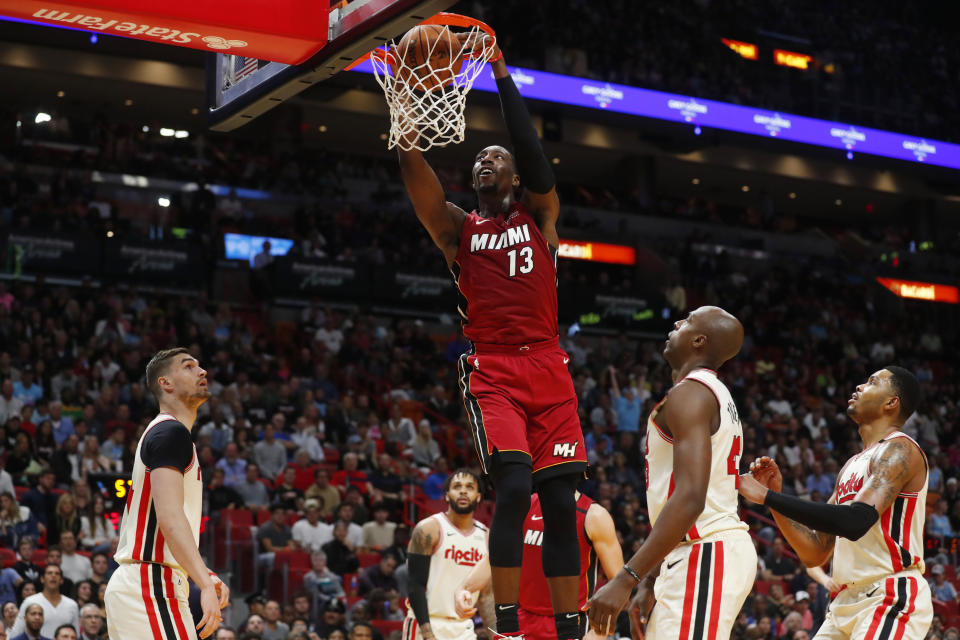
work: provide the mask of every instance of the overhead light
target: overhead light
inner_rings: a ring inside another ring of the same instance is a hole
[[[17,120],[16,122],[16,126],[18,129],[22,127],[22,122],[21,120]]]
[[[159,130],[160,135],[166,137],[171,137],[175,135],[175,130],[171,129],[173,128],[168,128],[164,127]]]
[[[701,181],[700,180],[700,179],[696,177],[694,178],[693,178],[691,182],[695,185],[699,185]]]
[[[63,90],[59,90],[56,95],[58,98],[62,98],[65,96],[65,92]]]
[[[160,206],[165,208],[170,206],[170,202],[169,198],[162,196],[158,197],[157,204]]]
[[[321,132],[326,132],[327,130],[327,126],[325,125],[319,125],[318,130]]]
[[[386,140],[387,138],[387,134],[385,133],[381,133],[379,136],[380,140]]]
[[[797,194],[794,192],[790,192],[787,196],[791,199],[795,199],[797,198]]]
[[[110,230],[109,229],[106,233],[106,235],[109,239],[110,238],[114,237],[114,231]]]
[[[748,185],[744,185],[741,187],[741,191],[745,193],[750,191],[750,187]]]
[[[702,131],[701,127],[700,126],[696,126],[694,129],[694,134],[698,136],[701,135]]]
[[[142,130],[143,133],[147,133],[150,131],[150,127],[147,125],[143,125],[141,130]]]
[[[553,157],[551,161],[552,161],[552,164],[557,165],[560,163],[560,158],[558,157]]]
[[[191,109],[191,113],[192,115],[196,115],[199,113],[199,109],[195,107]]]
[[[834,203],[836,206],[840,206],[843,204],[842,200],[838,198],[838,199],[835,200]]]
[[[51,121],[51,116],[44,112],[38,112],[35,117],[34,124],[40,124]]]
[[[129,106],[128,107],[133,105],[133,100],[128,98],[129,99],[125,99],[124,104],[125,106]]]
[[[97,44],[98,40],[98,37],[96,33],[91,33],[89,38],[90,44]]]
[[[187,138],[189,135],[188,131],[184,130],[176,130],[174,136],[178,139]]]

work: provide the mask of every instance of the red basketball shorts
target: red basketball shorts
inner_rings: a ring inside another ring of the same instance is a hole
[[[557,636],[556,624],[553,615],[542,615],[534,613],[520,607],[518,610],[519,626],[520,631],[525,640],[556,640]]]
[[[569,356],[559,347],[557,339],[526,345],[495,345],[475,344],[472,352],[462,355],[459,362],[459,381],[476,451],[486,473],[491,473],[491,463],[516,461],[531,464],[535,482],[560,474],[581,472],[586,469],[586,453],[578,413],[578,402],[568,368]]]

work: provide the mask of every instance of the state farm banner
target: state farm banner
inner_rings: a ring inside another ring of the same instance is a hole
[[[198,247],[186,242],[131,242],[114,240],[104,242],[103,271],[104,275],[121,276],[134,279],[161,280],[167,283],[196,283],[207,277]]]
[[[349,265],[305,258],[286,256],[275,261],[270,268],[273,272],[273,285],[274,293],[280,295],[300,296],[321,295],[342,298],[362,297],[368,294],[369,280],[366,276],[366,271],[361,265]]]
[[[186,0],[167,0],[163,2],[148,0],[0,0],[0,15],[56,26],[71,27],[90,31],[139,39],[160,44],[168,44],[215,52],[222,52],[290,64],[303,62],[323,47],[328,39],[329,3],[312,0],[233,0],[229,3]]]
[[[3,270],[10,274],[59,273],[67,274],[78,273],[94,273],[99,271],[100,259],[100,239],[88,233],[62,233],[31,231],[13,231],[3,239]]]

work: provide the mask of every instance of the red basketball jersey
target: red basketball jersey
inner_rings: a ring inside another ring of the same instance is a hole
[[[457,257],[451,269],[460,293],[458,309],[464,324],[464,335],[473,342],[495,344],[520,345],[558,338],[557,307],[557,278],[555,256],[532,216],[521,203],[515,202],[505,217],[485,218],[473,213],[468,213],[463,225]]]
[[[522,588],[519,597],[519,604],[521,608],[535,614],[553,616],[553,610],[549,590],[542,566],[542,540],[544,531],[541,507],[538,496],[534,494],[531,499],[531,506],[524,524],[524,542],[521,581]],[[577,502],[577,526],[580,556],[581,576],[579,595],[579,606],[582,607],[593,594],[597,580],[597,557],[592,544],[586,534],[585,521],[587,511],[594,501],[582,493]]]

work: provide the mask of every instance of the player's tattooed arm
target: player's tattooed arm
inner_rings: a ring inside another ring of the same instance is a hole
[[[430,640],[434,637],[430,621],[426,589],[429,578],[430,562],[432,555],[436,550],[440,540],[441,531],[439,523],[434,518],[429,518],[417,524],[412,533],[408,548],[408,592],[410,605],[420,626],[421,634],[424,640]]]
[[[439,542],[439,526],[432,518],[419,523],[412,532],[410,541],[408,545],[408,552],[427,555],[431,555],[435,550]]]
[[[863,487],[858,493],[855,501],[865,503],[874,507],[878,513],[882,513],[892,506],[899,494],[904,491],[913,491],[921,489],[925,470],[925,462],[917,445],[907,438],[898,437],[886,442],[872,457],[870,463],[870,475]]]

